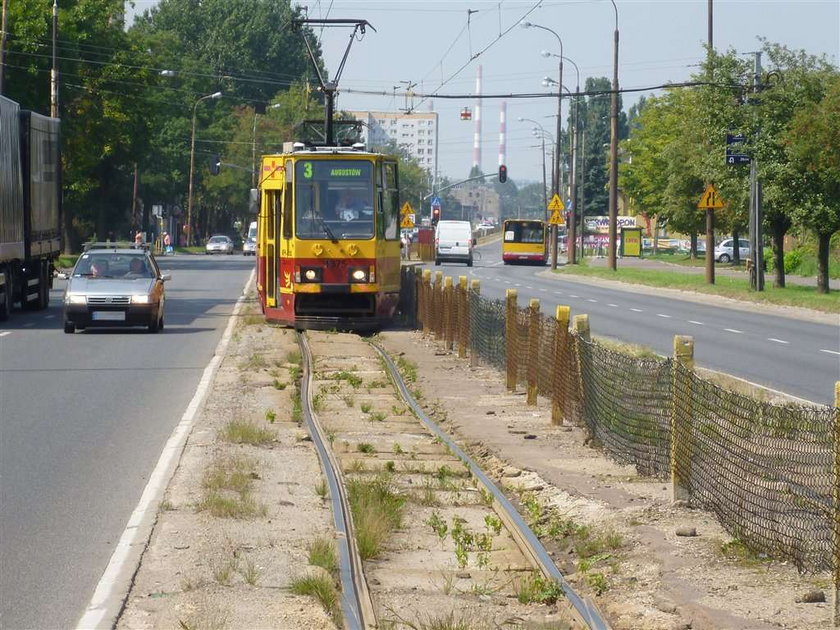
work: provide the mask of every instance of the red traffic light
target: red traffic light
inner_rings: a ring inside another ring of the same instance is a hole
[[[507,178],[507,167],[504,165],[500,165],[499,168],[498,174],[499,182],[502,183],[506,182]]]
[[[436,206],[432,208],[432,215],[431,220],[433,225],[437,224],[440,218],[440,207]]]

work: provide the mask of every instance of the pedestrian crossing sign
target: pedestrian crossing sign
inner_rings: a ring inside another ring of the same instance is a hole
[[[548,210],[552,212],[562,211],[565,210],[565,206],[559,195],[555,193],[552,198],[547,207]]]
[[[400,214],[403,217],[410,214],[414,214],[414,211],[412,207],[408,201],[406,201],[401,208]]]

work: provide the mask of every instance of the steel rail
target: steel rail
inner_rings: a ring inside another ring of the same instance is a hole
[[[458,457],[494,498],[494,507],[523,552],[541,572],[546,578],[554,581],[558,584],[577,615],[579,620],[592,630],[609,630],[609,626],[593,603],[577,594],[565,579],[540,541],[504,494],[473,460],[433,421],[428,417],[410,393],[392,359],[376,342],[370,341],[372,347],[377,351],[387,367],[392,381],[396,386],[405,403],[411,408],[416,417]]]
[[[337,536],[337,544],[341,590],[341,605],[345,629],[351,630],[367,630],[376,627],[375,611],[366,582],[353,531],[352,516],[341,469],[331,449],[327,448],[325,434],[314,411],[312,399],[312,387],[313,369],[312,354],[305,336],[301,331],[295,331],[302,358],[301,399],[304,422],[318,454],[322,469],[328,485],[334,524]]]

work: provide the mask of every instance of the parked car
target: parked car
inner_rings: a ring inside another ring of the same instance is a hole
[[[255,256],[256,252],[256,239],[247,238],[243,244],[243,256]]]
[[[714,250],[714,254],[716,262],[726,263],[731,261],[734,256],[734,239],[729,238],[722,241]],[[739,239],[739,260],[746,260],[750,255],[750,249],[748,240],[744,239]]]
[[[172,277],[161,272],[152,253],[144,247],[117,246],[113,243],[103,244],[89,244],[78,260],[70,274],[58,274],[67,280],[63,303],[64,332],[70,334],[89,327],[107,327],[146,326],[149,332],[156,333],[163,329],[165,298],[164,283]]]
[[[437,223],[435,234],[435,265],[440,265],[442,261],[465,262],[469,268],[473,266],[473,247],[474,243],[471,225],[469,221],[442,220]]]
[[[208,241],[206,245],[205,252],[207,255],[214,254],[223,254],[232,255],[234,252],[234,243],[230,237],[223,235],[213,235]]]

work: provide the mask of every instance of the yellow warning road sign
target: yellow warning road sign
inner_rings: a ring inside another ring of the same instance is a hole
[[[414,214],[414,211],[412,207],[408,201],[406,201],[401,208],[400,214],[404,217],[405,216],[410,214]]]
[[[559,195],[555,193],[552,198],[547,207],[548,210],[553,212],[556,211],[561,211],[565,210],[565,206],[561,199]]]
[[[549,219],[549,225],[556,225],[561,226],[565,225],[565,220],[564,213],[559,210],[554,210]]]
[[[698,209],[718,209],[724,207],[724,204],[715,187],[711,184],[708,184],[697,205]]]
[[[404,229],[415,228],[415,216],[413,212],[409,214],[404,214],[401,221],[400,227]]]

